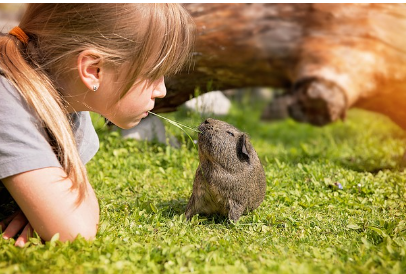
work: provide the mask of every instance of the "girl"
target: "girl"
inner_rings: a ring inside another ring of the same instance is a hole
[[[16,246],[23,246],[34,229],[43,240],[50,240],[54,234],[59,233],[61,241],[72,240],[79,234],[88,239],[95,237],[99,220],[99,206],[94,192],[87,179],[85,165],[94,155],[98,149],[98,138],[92,126],[88,111],[97,112],[121,128],[129,128],[138,124],[154,106],[154,99],[166,96],[164,76],[179,71],[188,57],[192,42],[193,23],[186,11],[179,4],[29,4],[19,26],[0,38],[0,192],[8,192],[21,209],[0,223],[4,238],[8,239],[20,233],[16,241]]]

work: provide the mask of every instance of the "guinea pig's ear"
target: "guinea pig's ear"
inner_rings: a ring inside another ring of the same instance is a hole
[[[244,157],[248,159],[250,158],[251,148],[247,135],[245,133],[241,135],[240,140],[241,148],[241,152]]]

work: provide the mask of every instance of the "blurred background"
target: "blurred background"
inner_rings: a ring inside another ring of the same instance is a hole
[[[244,95],[264,103],[259,120],[274,121],[291,118],[297,121],[322,126],[345,119],[349,110],[353,108],[358,108],[382,114],[388,117],[403,129],[406,129],[406,73],[405,65],[406,57],[403,51],[406,42],[403,35],[406,31],[406,6],[401,4],[291,4],[257,3],[252,4],[234,3],[219,4],[215,3],[193,3],[184,5],[193,18],[196,28],[196,40],[191,65],[175,76],[166,78],[167,96],[162,100],[157,100],[154,111],[158,113],[169,113],[175,111],[193,97],[216,91],[211,97],[190,103],[188,108],[196,107],[201,113],[210,108],[216,114],[226,114],[229,103],[217,104],[225,98],[241,102]],[[0,3],[0,29],[4,34],[17,24],[27,4],[10,4]]]
[[[18,24],[18,22],[23,14],[26,6],[26,4],[18,3],[0,3],[0,31],[4,33],[9,31],[12,28]]]

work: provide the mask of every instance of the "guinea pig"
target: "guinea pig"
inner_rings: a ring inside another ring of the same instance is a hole
[[[261,204],[265,196],[266,188],[266,180],[265,173],[257,154],[250,141],[246,133],[240,131],[226,122],[208,118],[198,127],[199,132],[198,139],[199,158],[200,162],[195,175],[192,194],[187,205],[185,215],[188,220],[195,214],[210,215],[214,214],[228,217],[228,218],[236,223],[242,214],[255,209]]]

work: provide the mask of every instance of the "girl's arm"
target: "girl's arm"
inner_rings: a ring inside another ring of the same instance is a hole
[[[78,234],[87,239],[91,239],[95,237],[99,220],[99,207],[97,199],[91,185],[87,182],[87,193],[83,200],[79,205],[77,202],[78,193],[77,189],[71,190],[72,183],[70,179],[66,178],[66,174],[61,168],[55,167],[49,167],[22,173],[2,179],[3,183],[15,200],[24,214],[21,214],[15,216],[4,232],[3,236],[10,238],[15,236],[17,232],[25,227],[24,232],[29,233],[30,226],[36,231],[43,240],[47,241],[51,239],[54,234],[59,233],[61,241],[71,241],[75,239]],[[26,233],[22,233],[16,244],[27,241]],[[24,222],[24,215],[29,223]]]

